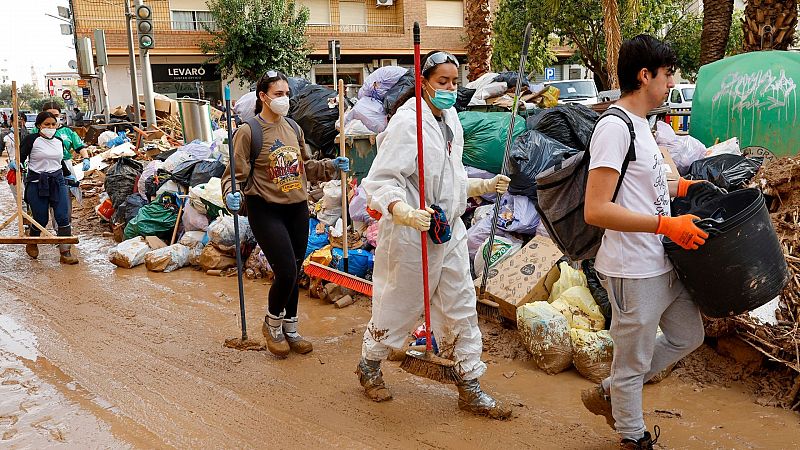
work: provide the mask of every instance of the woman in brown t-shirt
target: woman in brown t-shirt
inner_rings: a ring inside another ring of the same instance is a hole
[[[349,159],[341,157],[331,160],[312,160],[305,144],[302,130],[286,116],[289,109],[289,88],[286,76],[277,71],[269,71],[257,84],[256,119],[260,130],[251,130],[252,120],[238,129],[233,141],[237,184],[244,193],[250,225],[256,239],[275,275],[269,294],[268,308],[262,329],[269,351],[280,357],[286,357],[290,350],[304,354],[313,350],[313,345],[298,334],[298,277],[307,245],[309,225],[309,213],[307,201],[307,180],[326,181],[336,178],[340,170],[349,171]],[[226,195],[226,205],[231,212],[239,212],[242,193],[231,194],[230,165],[223,176],[223,191]],[[253,131],[262,133],[262,148],[251,168],[251,144]]]

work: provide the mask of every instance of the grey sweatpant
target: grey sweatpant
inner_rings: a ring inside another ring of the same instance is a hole
[[[611,376],[603,381],[603,388],[610,393],[613,415],[616,422],[616,429],[623,439],[640,439],[646,430],[642,408],[642,392],[643,384],[669,366],[690,353],[703,343],[704,330],[700,312],[673,270],[663,275],[645,279],[625,279],[600,276],[602,283],[607,290],[612,308],[612,318],[610,331],[614,344]],[[663,333],[656,337],[659,325]]]

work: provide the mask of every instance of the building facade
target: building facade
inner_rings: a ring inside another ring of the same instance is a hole
[[[46,94],[52,97],[62,97],[63,92],[69,89],[71,96],[77,96],[82,94],[82,90],[79,86],[80,75],[76,72],[50,72],[45,74],[45,81],[46,85],[45,90]]]

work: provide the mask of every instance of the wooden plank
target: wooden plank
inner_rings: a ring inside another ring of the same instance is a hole
[[[0,244],[77,244],[79,240],[78,236],[65,236],[57,237],[59,236],[46,237],[38,236],[40,237],[24,236],[19,237],[17,236],[0,236]]]
[[[29,215],[24,211],[20,211],[20,214],[26,219],[30,222],[30,224],[34,226],[39,229],[41,233],[42,233],[47,237],[55,237],[51,232],[37,222]]]
[[[0,231],[4,229],[15,219],[20,215],[16,212],[15,212],[1,225],[0,226]]]

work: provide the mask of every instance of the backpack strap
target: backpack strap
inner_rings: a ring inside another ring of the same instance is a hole
[[[628,115],[620,109],[612,106],[607,109],[599,118],[595,125],[595,130],[597,126],[605,117],[612,116],[616,117],[623,121],[628,127],[630,135],[630,140],[629,147],[621,168],[620,176],[617,183],[614,194],[612,198],[612,202],[615,202],[621,188],[623,180],[631,161],[636,161],[636,157],[635,140],[636,136],[633,124]]]
[[[303,161],[303,152],[304,142],[301,136],[301,130],[299,124],[295,121],[287,116],[284,116],[285,120],[287,121],[294,131],[296,135],[298,143],[298,155],[300,160]]]
[[[263,132],[261,132],[261,126],[257,116],[253,116],[245,122],[250,128],[251,132],[250,159],[250,172],[249,172],[246,184],[248,184],[253,174],[255,166],[255,163],[263,147]]]

